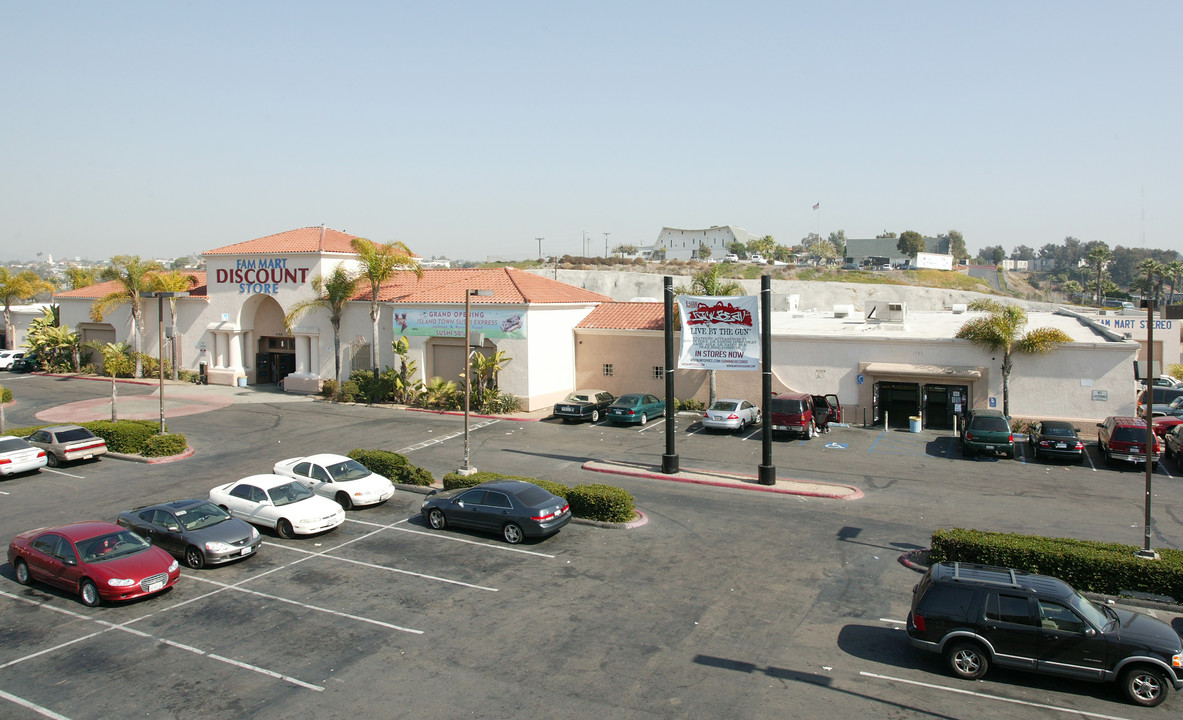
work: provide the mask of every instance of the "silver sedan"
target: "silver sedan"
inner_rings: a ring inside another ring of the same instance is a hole
[[[719,399],[704,412],[702,424],[705,428],[731,431],[742,430],[750,425],[757,424],[761,421],[761,413],[759,408],[747,400],[737,399]]]

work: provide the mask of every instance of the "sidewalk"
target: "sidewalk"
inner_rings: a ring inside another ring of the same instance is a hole
[[[735,488],[765,492],[844,500],[855,500],[863,497],[863,491],[853,486],[808,480],[777,477],[774,485],[760,485],[756,476],[730,472],[681,468],[678,473],[668,474],[663,473],[660,466],[636,463],[592,460],[584,463],[582,468],[589,471],[660,480]]]

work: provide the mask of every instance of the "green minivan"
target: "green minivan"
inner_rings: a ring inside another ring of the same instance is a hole
[[[1009,458],[1013,458],[1015,454],[1014,438],[1009,423],[1009,418],[997,410],[979,409],[966,412],[961,427],[961,445],[963,457],[969,458],[979,453],[993,454],[1002,453]]]

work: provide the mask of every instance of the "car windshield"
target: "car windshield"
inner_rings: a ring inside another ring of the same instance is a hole
[[[572,393],[567,396],[566,402],[590,402],[591,400],[590,395],[583,393]]]
[[[27,442],[19,438],[11,437],[6,437],[4,438],[0,438],[0,453],[13,452],[28,449],[31,447]]]
[[[57,442],[62,443],[78,441],[90,439],[96,437],[88,430],[82,427],[78,428],[56,432],[55,435]]]
[[[81,555],[83,562],[90,563],[102,562],[131,555],[142,551],[151,546],[147,542],[131,531],[119,531],[98,536],[76,543]]]
[[[1183,396],[1181,396],[1176,398],[1170,402],[1169,407],[1173,410],[1183,408]]]
[[[185,509],[176,511],[176,516],[183,527],[187,530],[196,530],[216,525],[226,520],[230,519],[230,515],[217,506],[207,502]]]
[[[977,417],[973,419],[971,429],[988,432],[1008,432],[1009,428],[1005,419],[1000,417],[988,416],[983,417]]]
[[[725,412],[730,412],[736,410],[738,403],[734,402],[718,401],[710,406],[710,410]]]
[[[267,491],[268,495],[275,506],[282,506],[307,499],[313,497],[313,493],[305,487],[296,482],[293,482],[278,486]]]
[[[513,494],[525,505],[533,507],[547,502],[551,497],[550,493],[538,486],[532,485]]]
[[[368,469],[357,461],[352,459],[327,466],[326,469],[334,481],[340,482],[360,479],[369,476],[371,473]]]

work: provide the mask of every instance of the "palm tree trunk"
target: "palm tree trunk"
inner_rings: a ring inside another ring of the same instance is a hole
[[[1009,377],[1012,367],[1011,357],[1009,352],[1004,352],[1004,358],[1002,366],[1003,396],[1003,413],[1006,417],[1010,418],[1009,405]]]
[[[173,336],[170,340],[170,358],[172,369],[170,378],[174,381],[178,379],[178,369],[177,356],[178,340],[177,323],[176,302],[175,298],[169,298],[170,304],[170,320],[173,331]]]
[[[116,405],[116,385],[114,372],[111,376],[111,422],[117,422]]]
[[[133,323],[133,336],[135,359],[135,364],[134,377],[138,378],[142,376],[141,339],[140,312],[138,307],[134,306],[132,315]]]
[[[369,404],[372,405],[374,401],[374,394],[377,389],[379,380],[379,347],[378,343],[379,327],[379,312],[376,301],[377,295],[377,289],[375,288],[373,293],[374,301],[372,305],[371,316],[373,325],[372,330],[372,350],[373,380],[370,391]]]
[[[708,407],[713,406],[717,398],[717,379],[715,370],[709,370],[709,400]]]

